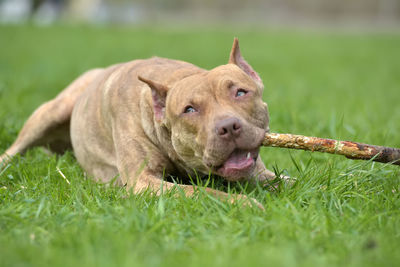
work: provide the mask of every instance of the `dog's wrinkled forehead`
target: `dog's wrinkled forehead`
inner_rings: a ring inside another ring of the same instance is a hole
[[[225,65],[219,66],[209,72],[207,76],[210,83],[213,88],[217,89],[221,89],[225,88],[226,83],[230,83],[240,87],[257,90],[256,89],[262,90],[264,88],[258,88],[258,86],[250,76],[248,75],[236,65],[232,64]]]
[[[238,87],[256,90],[261,93],[262,88],[258,88],[257,84],[243,71],[235,65],[231,64],[219,66],[209,71],[188,77],[179,82],[170,90],[168,99],[167,100],[167,106],[170,105],[174,107],[174,111],[179,113],[180,110],[185,108],[188,105],[200,105],[202,102],[217,99],[226,91],[229,86],[234,85]]]

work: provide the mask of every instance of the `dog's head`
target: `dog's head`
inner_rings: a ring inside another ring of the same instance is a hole
[[[210,172],[221,176],[230,181],[236,181],[252,175],[261,145],[266,131],[269,131],[269,118],[267,104],[262,101],[263,84],[259,76],[241,55],[237,39],[235,39],[230,55],[229,63],[215,68],[209,71],[190,76],[176,83],[172,88],[168,88],[155,82],[140,78],[144,82],[148,83],[152,89],[154,113],[157,121],[167,126],[171,136],[171,140],[174,150],[185,164],[187,169],[193,169],[205,173]]]

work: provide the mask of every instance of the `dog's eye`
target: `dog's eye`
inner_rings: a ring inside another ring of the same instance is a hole
[[[185,107],[184,113],[192,113],[196,112],[196,109],[195,108],[191,106],[186,106],[188,107]]]
[[[236,91],[236,95],[234,96],[239,97],[246,95],[247,93],[248,92],[244,89],[239,89]]]

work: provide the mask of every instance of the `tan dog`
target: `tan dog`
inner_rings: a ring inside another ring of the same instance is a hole
[[[241,55],[237,39],[235,38],[228,63],[208,71],[185,62],[159,58],[133,61],[116,65],[103,69],[94,69],[82,75],[55,98],[39,107],[26,122],[14,144],[0,158],[1,162],[34,146],[46,146],[55,152],[61,152],[72,146],[76,158],[85,171],[99,181],[108,182],[117,176],[117,180],[120,185],[125,185],[136,193],[148,188],[158,193],[163,185],[166,190],[175,184],[163,181],[164,175],[193,176],[195,172],[205,174],[214,173],[230,181],[249,180],[264,180],[274,178],[274,174],[266,169],[258,154],[265,132],[269,130],[269,118],[267,104],[262,101],[263,84],[259,76]],[[194,192],[194,186],[182,185],[184,191],[188,196]],[[223,196],[227,194],[211,189],[206,190],[217,196]]]

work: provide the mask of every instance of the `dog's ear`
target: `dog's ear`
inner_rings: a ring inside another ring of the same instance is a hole
[[[161,122],[163,121],[165,113],[165,109],[166,99],[167,93],[169,89],[168,87],[151,80],[138,76],[138,79],[143,82],[147,84],[151,89],[153,104],[154,116],[155,114],[156,121]]]
[[[257,84],[258,86],[263,87],[263,84],[261,79],[257,73],[254,70],[246,61],[242,56],[240,51],[238,39],[234,37],[234,40],[230,54],[229,62],[227,63],[231,64],[235,64],[254,80]]]

